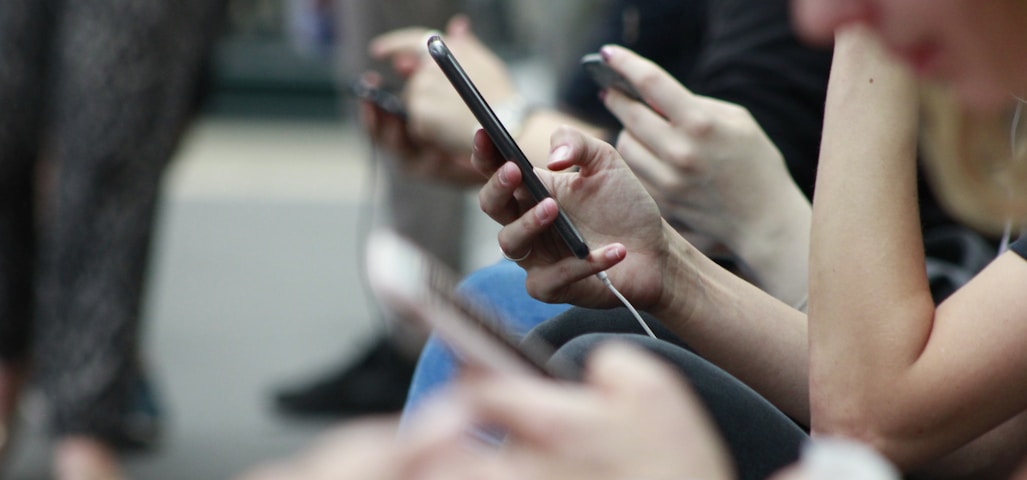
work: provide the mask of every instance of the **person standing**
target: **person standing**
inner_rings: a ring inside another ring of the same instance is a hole
[[[56,441],[53,462],[56,479],[123,478],[116,456],[120,451],[153,447],[159,434],[159,424],[140,349],[141,306],[161,176],[195,107],[195,93],[202,65],[219,23],[222,1],[107,0],[88,2],[56,0],[0,0],[0,423],[3,446],[7,446],[18,398],[27,380],[38,384],[46,398]]]

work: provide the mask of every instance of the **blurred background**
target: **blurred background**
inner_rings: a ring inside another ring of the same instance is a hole
[[[380,180],[367,142],[353,124],[352,100],[336,88],[338,59],[330,29],[319,33],[323,19],[302,0],[230,0],[225,25],[205,70],[199,114],[190,124],[164,179],[144,308],[145,360],[163,404],[167,430],[157,451],[127,458],[132,479],[225,479],[267,459],[290,454],[332,422],[302,421],[277,415],[271,404],[273,389],[339,360],[375,329],[378,316],[362,281],[361,242],[375,216]],[[465,0],[466,9],[476,19],[475,30],[494,49],[513,63],[515,74],[540,101],[551,97],[558,69],[576,67],[566,41],[588,26],[598,1],[564,0],[560,2],[484,0]],[[49,479],[49,447],[42,410],[31,395],[20,411],[20,427],[2,478]],[[466,265],[468,270],[496,260],[495,228],[484,215],[471,213]],[[478,212],[473,192],[468,193],[467,207]]]

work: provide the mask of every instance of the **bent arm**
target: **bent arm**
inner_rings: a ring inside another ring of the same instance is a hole
[[[907,469],[951,451],[1013,417],[1027,405],[1027,359],[1023,346],[1027,339],[1027,297],[1018,292],[1020,285],[1027,285],[1027,261],[1007,253],[935,310],[926,278],[916,199],[916,89],[910,74],[889,60],[874,38],[863,30],[849,30],[838,35],[829,89],[811,238],[809,318],[812,422],[815,432],[847,434],[874,444],[899,465]]]
[[[664,276],[664,296],[650,312],[687,342],[696,352],[742,381],[761,394],[793,419],[805,425],[809,425],[808,363],[807,322],[803,313],[775,298],[751,283],[722,268],[693,247],[668,225],[665,230],[670,242],[670,253]]]

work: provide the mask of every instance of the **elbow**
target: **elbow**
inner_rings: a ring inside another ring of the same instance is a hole
[[[813,436],[834,437],[840,437],[858,441],[874,448],[881,453],[885,453],[882,449],[887,443],[885,431],[866,407],[850,398],[838,401],[820,396],[811,391],[811,430]]]
[[[902,427],[888,420],[888,416],[879,408],[874,407],[875,403],[850,391],[845,394],[835,396],[825,395],[813,389],[811,393],[811,432],[814,437],[837,437],[858,441],[874,449],[903,471],[913,468],[920,459],[909,458],[909,438],[902,435],[897,429]]]

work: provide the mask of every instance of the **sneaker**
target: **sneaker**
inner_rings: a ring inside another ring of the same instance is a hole
[[[132,387],[132,396],[129,408],[123,412],[119,430],[109,435],[105,438],[119,453],[126,454],[151,452],[157,449],[163,436],[163,414],[158,393],[152,381],[146,373],[142,372],[134,381]]]
[[[280,413],[297,416],[318,417],[345,417],[372,414],[395,413],[403,408],[416,363],[393,345],[389,338],[381,335],[354,363],[344,365],[341,369],[306,385],[277,392],[274,399],[276,408]]]

